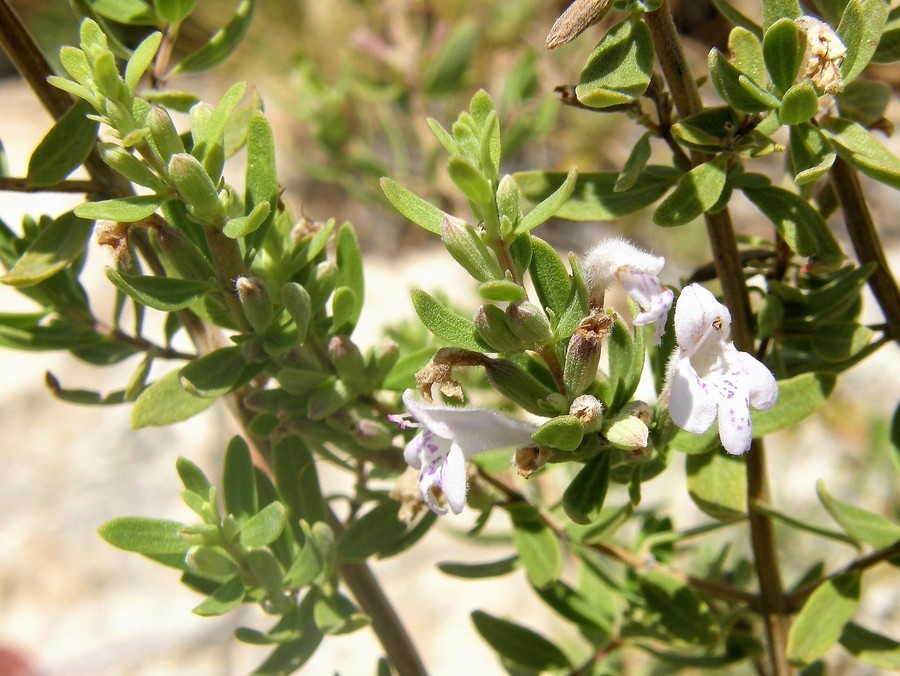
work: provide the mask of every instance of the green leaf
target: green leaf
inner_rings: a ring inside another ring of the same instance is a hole
[[[176,469],[183,484],[186,490],[190,491],[198,495],[205,500],[209,499],[211,483],[203,472],[196,464],[184,457],[180,456],[176,461]]]
[[[348,599],[342,595],[336,593],[330,596],[320,595],[316,600],[314,612],[315,622],[318,628],[328,635],[340,635],[355,631],[367,625],[371,621]]]
[[[106,275],[113,285],[135,301],[157,310],[165,312],[171,312],[183,309],[212,289],[209,283],[186,280],[170,277],[131,275],[120,272],[113,268],[107,266]]]
[[[281,535],[286,523],[286,509],[278,502],[272,502],[241,525],[239,532],[239,542],[246,547],[261,547],[271,544]]]
[[[476,46],[479,33],[478,23],[470,17],[457,23],[449,37],[445,41],[437,58],[426,66],[420,81],[420,87],[427,96],[435,96],[447,93],[459,88],[463,84],[463,80],[472,58]]]
[[[264,662],[257,667],[253,672],[255,676],[279,676],[297,671],[312,657],[324,637],[320,630],[311,622],[312,626],[305,627],[300,638],[279,644]]]
[[[191,362],[179,371],[179,378],[182,386],[190,393],[200,397],[218,397],[228,393],[242,381],[242,377],[247,366],[239,346],[233,346],[218,349]]]
[[[840,22],[835,31],[848,50],[840,66],[845,85],[858,76],[869,62],[876,50],[888,17],[889,3],[884,0],[850,0],[846,3]]]
[[[539,300],[542,307],[550,308],[560,317],[565,310],[570,290],[570,285],[568,272],[560,257],[552,247],[542,240],[531,236],[532,255],[529,267],[530,276]]]
[[[581,468],[564,492],[562,502],[564,510],[571,520],[579,524],[589,524],[594,522],[599,516],[605,500],[609,483],[610,463],[610,453],[602,452]]]
[[[652,571],[640,578],[640,588],[649,608],[659,614],[661,625],[674,636],[691,644],[711,644],[719,634],[713,613],[704,601],[693,590],[680,580],[661,572]]]
[[[680,177],[675,189],[658,207],[654,213],[653,219],[656,224],[664,226],[676,226],[688,223],[707,211],[717,203],[725,186],[727,171],[727,157],[721,154],[719,157],[699,165]]]
[[[194,10],[198,0],[155,0],[155,5],[157,13],[162,21],[171,24],[179,24],[187,18]]]
[[[239,576],[235,576],[220,586],[202,602],[193,608],[192,612],[196,615],[206,617],[221,616],[236,608],[243,602],[245,595],[244,587]]]
[[[838,363],[854,357],[864,350],[870,343],[874,335],[873,331],[867,327],[853,322],[835,322],[825,324],[816,328],[812,336],[811,346],[813,351],[816,355],[829,362]]]
[[[551,528],[542,520],[537,510],[530,505],[518,503],[509,505],[507,509],[512,520],[513,529],[512,538],[529,581],[536,588],[543,588],[555,582],[560,576],[562,565],[562,555],[558,538]]]
[[[836,157],[836,153],[833,146],[817,127],[807,122],[790,127],[789,145],[792,169],[794,174],[794,180],[797,185],[804,185],[815,181],[825,175],[831,167]]]
[[[551,447],[565,451],[575,450],[580,444],[584,435],[584,430],[582,424],[574,415],[562,415],[551,419],[544,423],[533,433],[532,438],[538,445]]]
[[[194,73],[209,70],[225,60],[237,47],[248,31],[255,4],[254,0],[241,0],[232,19],[221,29],[215,33],[205,45],[188,56],[173,69],[173,74],[180,73]]]
[[[490,615],[481,611],[475,611],[471,615],[475,628],[488,645],[501,656],[503,660],[531,673],[535,673],[553,669],[569,669],[573,666],[566,655],[555,645],[542,636],[523,626]]]
[[[607,411],[616,412],[631,399],[638,386],[645,362],[645,333],[643,327],[635,327],[634,334],[620,317],[612,327],[607,343],[610,361],[608,380],[600,383],[599,396],[606,405]]]
[[[602,608],[597,608],[592,601],[580,592],[560,580],[554,584],[542,590],[535,590],[538,596],[557,613],[577,626],[581,632],[585,631],[609,637],[612,627]]]
[[[763,437],[796,424],[815,413],[825,402],[833,390],[836,378],[831,374],[805,373],[786,380],[778,381],[779,398],[775,406],[767,411],[751,411],[754,438]]]
[[[858,572],[844,574],[827,580],[812,593],[795,619],[789,631],[786,653],[790,662],[796,665],[805,665],[814,662],[821,657],[838,641],[845,625],[855,613],[859,603],[860,591],[860,580]]]
[[[580,221],[611,221],[650,205],[667,192],[679,174],[670,168],[648,167],[641,175],[631,190],[616,193],[615,184],[618,177],[618,172],[581,173],[571,196],[554,215],[558,218]],[[524,197],[533,203],[544,199],[560,187],[568,177],[560,172],[547,172],[533,171],[513,174]]]
[[[92,4],[97,13],[110,20],[129,25],[156,25],[157,17],[152,7],[142,0],[94,0]]]
[[[271,208],[268,202],[260,202],[247,216],[230,219],[225,225],[222,230],[223,234],[227,237],[234,239],[245,237],[258,229],[269,219]]]
[[[736,27],[730,31],[728,42],[729,50],[733,57],[732,64],[755,83],[766,83],[766,65],[763,52],[763,45],[758,36],[746,28]]]
[[[623,192],[632,189],[644,170],[651,155],[652,150],[650,140],[653,132],[647,131],[641,137],[635,145],[629,155],[622,169],[619,173],[617,177],[613,188],[614,192]]]
[[[527,233],[553,216],[557,214],[572,194],[575,188],[578,175],[577,171],[574,167],[568,173],[562,184],[521,219],[515,229],[514,234],[519,235]]]
[[[758,84],[752,78],[742,73],[738,78],[738,84],[750,95],[763,105],[770,109],[778,109],[781,103],[780,99]]]
[[[846,161],[852,164],[865,174],[896,189],[900,189],[900,160],[886,148],[868,131],[857,123],[841,118],[830,118],[822,121],[822,128],[828,138],[832,141],[838,154]]]
[[[202,162],[207,156],[211,150],[222,138],[229,118],[246,92],[247,82],[237,82],[229,88],[204,122],[199,137],[192,121],[192,133],[196,139],[190,154]]]
[[[207,409],[215,402],[215,398],[198,397],[186,391],[179,382],[179,371],[172,371],[147,387],[137,398],[131,412],[131,423],[133,430],[151,426],[166,426],[186,420]]]
[[[252,115],[247,127],[247,163],[245,175],[245,209],[253,211],[265,202],[270,206],[268,215],[248,241],[249,246],[259,248],[277,214],[277,204],[279,187],[277,175],[273,132],[264,114],[257,110]]]
[[[441,234],[441,224],[449,215],[416,195],[389,178],[385,177],[379,180],[384,193],[390,202],[403,216],[424,229],[435,234]]]
[[[732,0],[712,0],[712,3],[715,7],[731,24],[745,29],[755,36],[756,38],[761,40],[763,36],[763,32],[761,27],[734,7]]]
[[[406,526],[398,517],[399,503],[392,500],[386,500],[375,507],[353,522],[340,538],[338,546],[338,556],[341,561],[353,563],[364,561],[368,558],[386,549],[402,536],[406,530]]]
[[[466,158],[459,156],[454,156],[449,159],[447,167],[449,175],[457,187],[474,203],[480,205],[487,205],[491,203],[494,197],[490,182],[486,179],[475,165]]]
[[[883,31],[877,48],[871,59],[872,62],[882,64],[892,63],[896,61],[900,60],[900,7],[896,7],[889,12],[886,24]]]
[[[440,562],[436,565],[440,571],[449,576],[467,579],[482,579],[503,576],[517,569],[519,565],[519,558],[517,554],[500,560],[484,563],[474,563]]]
[[[93,226],[93,222],[79,218],[71,211],[63,214],[43,227],[22,255],[8,272],[0,278],[3,283],[18,288],[32,287],[48,279],[73,263],[83,254]]]
[[[276,483],[279,493],[288,509],[291,523],[295,525],[302,519],[312,524],[326,521],[325,505],[318,478],[314,457],[304,442],[296,434],[290,434],[279,440],[273,447],[273,461]]]
[[[717,450],[701,455],[690,455],[686,458],[687,484],[690,497],[703,512],[718,520],[726,521],[739,519],[745,517],[747,496],[746,489],[746,472],[743,459]]]
[[[414,290],[411,295],[413,305],[422,323],[437,337],[451,345],[475,351],[484,352],[485,348],[477,337],[474,325],[471,321],[452,312],[426,292],[419,290]]]
[[[865,128],[871,127],[879,120],[885,116],[886,110],[892,96],[892,92],[889,85],[882,81],[856,80],[846,87],[836,98],[841,117],[852,120],[860,124]]]
[[[130,197],[113,199],[95,202],[89,202],[79,205],[75,208],[74,213],[81,218],[93,220],[107,220],[126,223],[136,222],[145,219],[155,212],[163,203],[163,198],[156,195],[141,195]]]
[[[783,18],[792,20],[802,15],[798,0],[762,0],[763,27],[767,30],[775,23]]]
[[[763,41],[763,54],[766,68],[777,91],[782,94],[793,86],[802,61],[805,47],[805,41],[801,41],[797,27],[792,18],[781,18],[771,25],[766,31]]]
[[[900,670],[900,642],[886,636],[878,634],[849,621],[844,627],[839,642],[846,650],[860,660],[877,667],[887,670],[896,671]]]
[[[734,109],[746,113],[760,113],[768,110],[769,106],[747,91],[740,83],[741,72],[733,65],[728,60],[718,49],[714,48],[708,55],[708,65],[712,81],[720,96]]]
[[[800,197],[783,189],[772,187],[756,188],[742,187],[744,194],[775,226],[779,233],[795,253],[800,256],[811,258],[816,265],[826,270],[838,267],[843,260],[843,253],[823,218],[812,206]]]
[[[52,186],[62,181],[85,161],[95,144],[97,137],[98,122],[87,117],[88,112],[92,112],[92,106],[83,100],[77,102],[59,119],[36,147],[29,160],[27,175],[28,182],[35,187],[43,187]]]
[[[590,55],[575,90],[576,97],[583,104],[597,109],[631,102],[646,91],[651,79],[654,55],[652,38],[649,30],[643,21],[627,19],[610,29]]]
[[[337,283],[339,287],[348,288],[352,293],[353,302],[346,320],[340,324],[335,320],[335,328],[355,326],[363,306],[364,294],[364,281],[362,256],[355,231],[350,223],[344,223],[338,230],[335,246],[335,256],[338,269],[337,274]]]
[[[805,122],[813,117],[818,111],[818,95],[811,81],[807,79],[790,87],[784,94],[778,113],[779,120],[786,125],[795,125]]]
[[[129,92],[134,95],[140,81],[147,69],[152,63],[161,42],[162,37],[162,33],[156,31],[147,36],[138,46],[128,61],[125,72],[124,79]]]
[[[225,454],[222,485],[224,502],[227,513],[233,515],[239,522],[246,523],[258,512],[258,497],[252,459],[246,442],[239,436],[234,436],[229,442]]]
[[[900,540],[900,526],[882,516],[834,498],[826,490],[823,482],[819,480],[816,485],[816,491],[820,501],[829,513],[845,532],[857,541],[866,543],[878,549],[891,546]]]
[[[122,550],[148,555],[185,555],[191,546],[180,534],[185,525],[176,521],[138,517],[123,517],[111,520],[101,526],[98,532],[105,541]]]
[[[842,533],[823,528],[801,520],[793,516],[780,512],[769,506],[758,502],[754,502],[754,510],[790,527],[800,530],[825,538],[833,540],[854,546],[856,545],[855,540]]]

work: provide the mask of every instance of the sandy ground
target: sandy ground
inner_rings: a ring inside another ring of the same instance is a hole
[[[107,546],[96,534],[97,526],[116,516],[140,515],[189,520],[193,517],[177,498],[180,487],[173,465],[178,455],[186,455],[217,477],[223,448],[234,427],[219,406],[183,424],[166,429],[130,431],[128,408],[77,408],[55,400],[43,386],[43,372],[50,369],[65,385],[113,389],[128,377],[128,368],[97,371],[66,356],[0,352],[0,426],[4,437],[0,453],[0,583],[0,646],[19,650],[46,676],[137,674],[244,674],[265,657],[264,650],[237,643],[230,634],[239,625],[264,628],[269,621],[246,609],[221,619],[198,618],[189,611],[201,599],[178,584],[176,573]],[[443,560],[493,560],[505,554],[504,548],[476,549],[451,535],[462,521],[445,520],[410,556],[373,565],[434,674],[504,673],[490,651],[478,640],[467,614],[479,607],[552,634],[557,626],[527,590],[521,573],[485,582],[459,582],[441,575],[433,564]],[[847,429],[864,427],[869,417],[889,414],[900,397],[898,350],[892,346],[848,376],[836,400],[843,402],[861,388],[877,393],[869,411],[848,407],[848,416],[864,415],[867,420],[808,425],[778,434],[771,445],[773,476],[790,478],[775,487],[778,504],[791,505],[809,494],[816,479],[823,477],[835,494],[848,497],[844,471],[868,442]],[[421,279],[432,280],[422,286],[464,291],[471,286],[464,276],[440,258],[420,254],[400,260],[367,260],[368,302],[358,336],[363,344],[375,341],[380,318],[410,313],[406,291]],[[10,155],[13,175],[24,174],[24,159],[50,123],[22,85],[5,80],[0,91],[0,133]],[[368,631],[326,640],[303,673],[372,674],[380,650]],[[0,216],[14,228],[24,211],[58,212],[73,203],[72,198],[4,194],[0,196]],[[897,580],[883,576],[877,593],[867,597],[865,615],[874,629],[899,622]],[[644,495],[652,505],[674,494],[679,527],[696,523],[701,518],[678,488],[682,481],[675,472],[663,482],[648,483]],[[91,253],[90,287],[102,281],[103,253]],[[5,311],[25,309],[9,290],[0,287],[0,305]],[[860,498],[860,503],[879,509],[890,497],[873,491]]]

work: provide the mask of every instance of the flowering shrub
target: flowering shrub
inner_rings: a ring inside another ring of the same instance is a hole
[[[0,227],[1,280],[35,302],[35,312],[0,314],[0,344],[12,349],[65,350],[97,366],[136,359],[135,374],[123,389],[105,394],[50,384],[54,394],[77,404],[131,405],[133,427],[173,425],[225,399],[243,430],[226,448],[221,482],[213,482],[187,457],[176,466],[195,523],[126,516],[103,524],[99,534],[111,544],[180,571],[184,583],[204,596],[193,612],[218,616],[252,603],[274,618],[271,628],[239,628],[237,639],[272,648],[257,673],[284,673],[301,668],[325,637],[373,627],[387,655],[378,673],[426,673],[412,642],[365,565],[366,559],[404,554],[440,520],[477,511],[474,540],[493,516],[501,517],[515,555],[502,561],[444,567],[459,577],[490,577],[522,568],[537,597],[580,633],[565,647],[517,622],[475,610],[472,623],[510,673],[613,673],[653,659],[670,668],[723,668],[748,662],[762,673],[788,674],[796,667],[819,669],[836,643],[855,658],[886,669],[898,667],[900,643],[854,622],[867,570],[900,554],[900,525],[835,498],[820,484],[818,498],[841,532],[780,512],[768,493],[764,437],[813,415],[831,394],[837,376],[900,336],[900,295],[881,248],[858,173],[898,188],[900,162],[879,140],[889,93],[881,82],[860,77],[869,63],[896,61],[898,19],[883,0],[818,3],[809,17],[796,0],[762,0],[761,23],[722,0],[713,3],[732,26],[726,52],[710,50],[706,72],[692,74],[667,5],[660,0],[575,0],[549,31],[548,48],[599,34],[576,85],[559,87],[562,104],[628,119],[646,130],[619,171],[502,171],[507,150],[497,105],[483,89],[454,120],[426,120],[444,153],[452,199],[434,205],[394,178],[383,177],[379,187],[396,211],[434,237],[472,279],[478,307],[455,307],[419,289],[410,300],[430,339],[412,330],[365,352],[352,339],[365,299],[363,257],[353,226],[296,217],[276,175],[274,135],[259,100],[238,82],[214,104],[169,87],[180,74],[210,69],[226,59],[245,33],[256,3],[242,0],[228,23],[205,43],[173,64],[179,29],[197,4],[172,0],[81,3],[80,43],[59,52],[66,76],[53,74],[4,0],[0,32],[13,60],[58,121],[32,154],[27,177],[1,177],[3,189],[82,191],[88,198],[71,212],[25,220],[20,231]],[[549,220],[612,221],[656,204],[651,220],[666,229],[704,221],[713,258],[707,275],[676,283],[660,257],[616,236],[565,259],[536,234]],[[784,588],[774,524],[855,545],[857,557],[836,563],[811,552],[800,584]],[[689,494],[710,522],[685,532],[658,508],[642,505],[642,485],[683,463]],[[112,323],[95,316],[79,277],[92,231],[115,258],[105,272],[118,297]],[[474,46],[471,31],[454,33],[420,85],[436,95],[447,82],[459,83]],[[742,247],[728,209],[740,193],[771,223],[770,236]],[[330,463],[356,478],[346,495],[324,494],[317,464]],[[862,324],[860,296],[867,283],[884,315],[883,325]],[[840,208],[855,251],[844,252],[825,219]],[[752,555],[731,554],[721,530],[741,526]],[[229,159],[242,148],[248,153],[243,192],[233,187]],[[142,40],[131,48],[115,37],[121,22],[139,26]],[[784,153],[785,175],[768,176],[761,156]],[[606,292],[620,284],[628,296],[628,312],[609,306]],[[696,83],[707,78],[720,99],[704,106]],[[389,60],[392,47],[367,33],[367,47]],[[178,366],[151,383],[150,367],[162,359]],[[166,316],[158,337],[143,322],[153,310]],[[696,537],[716,545],[712,560],[691,543]],[[500,448],[516,474],[489,461]],[[520,146],[540,129],[517,126]],[[131,330],[119,320],[127,304],[136,318]],[[67,180],[83,164],[90,181]]]

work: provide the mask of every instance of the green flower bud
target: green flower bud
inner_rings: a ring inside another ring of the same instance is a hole
[[[347,385],[349,391],[356,393],[368,393],[371,389],[371,384],[366,375],[365,364],[363,357],[358,347],[348,338],[344,336],[336,336],[331,339],[328,348],[328,352],[339,378]]]
[[[583,320],[571,337],[567,349],[564,367],[564,381],[569,396],[574,397],[581,394],[594,384],[601,354],[602,340],[611,331],[614,321],[611,316],[604,314],[595,314]]]
[[[350,433],[353,439],[364,448],[368,450],[381,450],[389,448],[396,430],[383,423],[365,419],[359,421],[351,428]]]
[[[282,303],[296,325],[298,343],[302,343],[305,339],[307,334],[311,316],[311,301],[310,296],[304,287],[294,282],[290,282],[283,285],[281,289],[281,297]]]
[[[538,306],[528,301],[513,302],[507,307],[506,314],[512,332],[527,345],[550,342],[554,336],[552,328],[546,315]]]
[[[584,429],[585,434],[597,432],[602,428],[604,417],[604,411],[602,403],[595,397],[590,395],[581,395],[573,401],[569,411],[571,415],[578,419]]]
[[[511,330],[505,312],[496,306],[492,305],[482,305],[476,313],[473,320],[477,333],[490,347],[499,352],[520,352],[525,348],[525,344]]]
[[[169,187],[141,160],[123,148],[113,143],[99,143],[99,149],[101,157],[108,166],[134,183],[147,187],[158,193],[166,193]]]
[[[265,332],[271,324],[274,314],[272,304],[265,284],[261,279],[253,277],[238,277],[235,283],[236,291],[245,317],[254,330],[260,333]]]
[[[150,139],[154,148],[166,164],[173,155],[186,152],[183,143],[167,111],[159,106],[153,105],[147,115],[146,124],[150,131]]]
[[[612,446],[620,450],[631,451],[642,451],[647,448],[649,440],[649,430],[646,423],[638,417],[625,413],[614,417],[606,430],[605,435]]]
[[[519,202],[520,196],[518,186],[514,178],[509,175],[505,175],[501,180],[498,186],[496,194],[497,205],[500,216],[508,218],[512,227],[514,227],[520,216]]]
[[[202,576],[226,578],[237,572],[237,567],[234,561],[219,547],[203,546],[194,546],[188,552],[185,560],[187,565]]]
[[[207,281],[216,278],[216,274],[211,264],[197,246],[192,242],[180,231],[174,228],[163,225],[154,231],[157,243],[165,257],[178,274],[185,279],[197,281]]]
[[[366,368],[367,376],[373,388],[380,386],[396,364],[399,359],[399,349],[397,344],[392,341],[385,341],[370,352],[367,360],[367,364]]]
[[[481,282],[493,280],[503,279],[503,274],[494,255],[483,242],[479,234],[473,226],[453,217],[444,217],[441,224],[441,236],[445,246],[451,255],[472,277]]]
[[[554,392],[515,363],[502,359],[489,359],[483,364],[487,377],[493,388],[529,412],[539,415],[546,415],[546,411],[540,404]]]
[[[168,169],[172,182],[188,206],[188,212],[199,222],[205,225],[218,226],[225,219],[225,208],[219,198],[216,187],[198,160],[188,153],[179,153],[172,156],[169,162]]]

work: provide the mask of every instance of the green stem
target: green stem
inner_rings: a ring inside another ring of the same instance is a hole
[[[765,626],[770,666],[773,674],[781,676],[793,673],[785,655],[789,619],[781,579],[772,521],[766,516],[753,508],[755,502],[769,503],[764,447],[761,440],[754,440],[747,458],[746,472],[748,508],[752,546],[760,592],[760,610]],[[750,305],[735,233],[728,208],[717,213],[704,215],[716,270],[726,303],[732,314],[732,338],[741,351],[754,352]],[[701,111],[703,104],[676,31],[668,6],[665,2],[659,10],[645,15],[647,25],[651,32],[657,57],[672,95],[676,109],[682,118]],[[694,166],[711,159],[706,154],[692,153],[691,159]]]
[[[19,177],[0,177],[0,191],[34,193],[38,192],[69,193],[79,193],[86,194],[96,192],[99,188],[93,181],[87,180],[65,180],[51,186],[35,186],[29,182],[27,178]]]
[[[884,253],[880,238],[864,196],[858,175],[854,168],[841,158],[836,158],[830,173],[832,184],[845,217],[847,228],[860,265],[873,262],[878,266],[868,280],[868,284],[885,317],[891,338],[900,344],[900,292]]]

